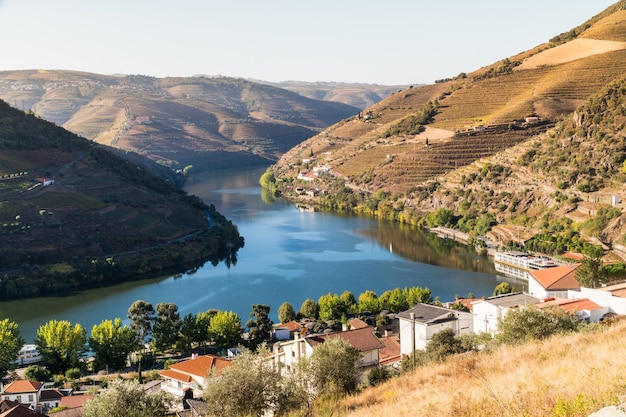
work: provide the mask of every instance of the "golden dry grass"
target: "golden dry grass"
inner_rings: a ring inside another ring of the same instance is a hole
[[[546,341],[515,347],[503,347],[491,353],[470,354],[455,358],[447,363],[421,368],[413,373],[393,379],[387,383],[377,387],[364,390],[361,394],[344,399],[337,404],[334,415],[348,417],[414,416],[418,415],[439,416],[527,416],[586,416],[605,406],[619,404],[619,397],[626,392],[626,374],[623,366],[626,361],[626,319],[594,332],[552,338]]]

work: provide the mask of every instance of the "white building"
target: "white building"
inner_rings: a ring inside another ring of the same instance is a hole
[[[533,270],[528,273],[528,293],[533,296],[542,299],[554,297],[561,298],[568,298],[568,291],[573,290],[579,290],[580,286],[575,276],[576,271],[580,264],[568,264],[551,268],[539,270]]]
[[[226,367],[233,365],[230,360],[220,357],[212,355],[206,355],[204,356],[195,356],[191,359],[170,366],[169,369],[161,371],[160,375],[162,379],[161,388],[162,389],[178,398],[195,398],[200,397],[205,386],[208,377],[212,373],[216,376],[220,374]]]
[[[602,306],[608,307],[610,313],[622,315],[626,315],[626,283],[615,284],[593,289],[583,287],[578,291],[568,291],[568,298],[587,298],[599,305]]]
[[[473,321],[471,313],[464,312],[437,306],[426,304],[419,304],[409,310],[398,314],[399,322],[400,343],[401,355],[410,355],[416,350],[424,350],[429,342],[436,333],[446,329],[452,329],[457,335],[464,334],[469,334],[473,332]]]
[[[493,334],[497,331],[499,320],[503,319],[510,310],[539,303],[541,300],[533,296],[518,292],[501,295],[477,301],[473,303],[473,311],[474,329],[475,333],[488,332]]]
[[[21,380],[17,380],[8,384],[4,389],[0,395],[2,401],[7,400],[16,401],[22,404],[28,405],[29,408],[33,410],[40,408],[40,396],[43,388],[43,384],[37,381]]]

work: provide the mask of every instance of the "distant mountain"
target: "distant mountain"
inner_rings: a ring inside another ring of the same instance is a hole
[[[349,119],[336,124],[290,150],[272,168],[276,185],[286,199],[306,199],[292,182],[318,164],[324,167],[316,172],[297,183],[302,187],[323,191],[309,201],[338,209],[350,209],[400,221],[416,223],[439,209],[448,209],[464,229],[488,231],[494,223],[493,240],[505,243],[521,233],[523,239],[541,232],[552,218],[576,222],[593,220],[600,207],[607,209],[613,205],[612,194],[625,201],[623,165],[626,160],[626,142],[623,117],[626,58],[626,1],[621,0],[580,26],[528,51],[517,54],[470,73],[397,92]],[[594,230],[585,236],[610,247],[624,244],[626,218],[609,224],[614,230]],[[487,215],[485,228],[477,220]]]
[[[191,165],[198,170],[274,162],[287,150],[332,124],[358,113],[359,109],[342,103],[311,99],[281,88],[240,79],[223,77],[157,78],[136,75],[110,76],[71,71],[0,71],[0,98],[18,109],[31,110],[38,116],[93,141],[118,148],[138,152],[162,164],[178,169]]]
[[[338,102],[346,104],[363,110],[379,102],[393,93],[411,87],[408,85],[385,85],[358,83],[322,82],[286,81],[276,83],[272,83],[263,81],[258,82],[268,84],[281,88],[298,93],[303,96],[319,100]]]
[[[54,293],[65,293],[83,288],[107,285],[148,276],[185,272],[209,261],[215,264],[221,261],[236,262],[236,251],[243,246],[243,240],[234,226],[211,206],[207,206],[197,197],[188,195],[175,185],[176,178],[169,169],[165,169],[166,179],[156,176],[149,170],[116,155],[105,148],[30,114],[17,110],[0,100],[0,277],[0,300]]]

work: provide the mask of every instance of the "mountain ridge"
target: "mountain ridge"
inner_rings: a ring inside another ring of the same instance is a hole
[[[372,103],[397,88],[392,87],[321,83],[315,83],[312,94],[297,94],[311,90],[306,83],[297,82],[285,83],[291,90],[278,83],[269,83],[230,77],[175,77],[159,78],[142,75],[103,75],[77,71],[53,70],[18,70],[0,72],[0,97],[16,108],[32,111],[41,117],[96,142],[145,155],[162,164],[177,170],[192,164],[197,171],[239,165],[268,164],[277,160],[285,151],[336,122],[357,113],[360,109],[344,103],[349,102]]]

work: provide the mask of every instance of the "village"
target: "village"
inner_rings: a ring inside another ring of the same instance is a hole
[[[393,373],[399,373],[402,359],[414,357],[416,352],[425,350],[435,335],[445,330],[457,335],[484,334],[495,336],[499,330],[498,326],[509,312],[526,308],[559,308],[587,323],[598,323],[611,317],[626,315],[626,282],[616,283],[596,288],[581,287],[576,278],[576,271],[580,263],[557,263],[548,258],[534,256],[520,252],[502,252],[496,254],[495,264],[500,271],[527,283],[527,290],[523,292],[510,292],[490,297],[458,299],[436,305],[421,303],[399,313],[389,313],[384,323],[372,325],[366,314],[350,316],[342,323],[340,331],[329,328],[321,332],[314,332],[315,319],[294,320],[273,325],[268,353],[263,358],[267,366],[289,373],[302,358],[310,358],[317,347],[332,339],[342,339],[361,353],[360,366],[364,374],[369,370],[382,367]],[[158,371],[158,377],[146,383],[143,388],[150,391],[161,390],[175,397],[173,413],[178,416],[201,416],[203,404],[201,400],[203,391],[211,381],[232,365],[241,347],[234,346],[223,355],[194,353]],[[98,394],[93,385],[57,388],[53,383],[19,379],[4,385],[0,397],[0,416],[45,415],[51,410],[60,410],[50,414],[58,417],[81,416],[85,403]],[[34,345],[25,345],[17,362],[22,367],[42,360]],[[19,414],[15,410],[23,413],[25,408],[35,414]]]

